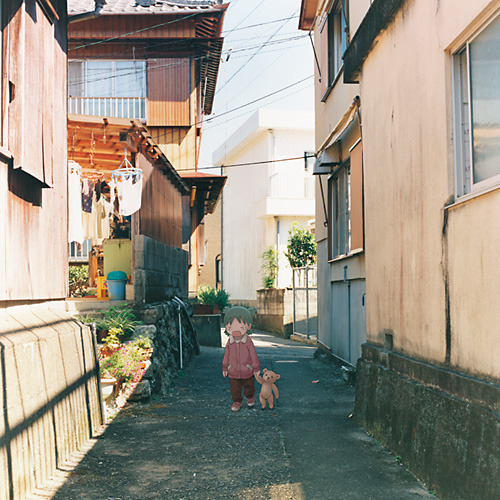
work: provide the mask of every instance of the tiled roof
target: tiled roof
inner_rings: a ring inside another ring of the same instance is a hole
[[[106,0],[106,4],[101,12],[102,15],[109,14],[154,14],[183,12],[195,10],[208,11],[218,7],[222,2],[218,0],[173,0],[169,1],[165,0]],[[95,4],[94,0],[68,0],[68,15],[74,15],[95,10]]]

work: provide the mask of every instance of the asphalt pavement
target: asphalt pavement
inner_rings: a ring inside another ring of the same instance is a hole
[[[343,381],[341,370],[331,361],[315,355],[315,347],[257,332],[252,335],[262,367],[278,372],[281,377],[277,384],[280,396],[273,410],[262,410],[257,398],[254,409],[247,408],[245,402],[238,413],[231,412],[231,397],[228,380],[221,373],[223,348],[202,347],[201,354],[190,363],[165,398],[152,400],[145,404],[135,403],[123,409],[88,450],[83,451],[78,465],[69,468],[58,486],[37,496],[59,500],[220,499],[324,500],[348,499],[398,500],[436,498],[406,470],[405,466],[359,426],[352,417],[354,389]],[[256,382],[257,393],[261,386]]]

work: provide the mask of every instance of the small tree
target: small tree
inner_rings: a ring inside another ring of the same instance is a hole
[[[310,231],[296,223],[295,222],[289,231],[289,237],[285,254],[292,268],[303,267],[307,265],[312,264],[316,261],[316,243],[313,235]]]
[[[278,251],[271,246],[265,251],[261,254],[262,266],[261,264],[262,283],[265,288],[273,288],[275,287],[278,271]]]

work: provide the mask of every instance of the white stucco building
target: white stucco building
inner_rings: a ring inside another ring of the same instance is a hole
[[[306,153],[312,154],[314,150],[314,120],[312,112],[284,110],[261,109],[254,114],[214,152],[212,164],[225,166],[224,173],[228,177],[222,200],[222,223],[223,231],[222,272],[223,288],[229,292],[233,303],[256,305],[256,291],[262,287],[261,254],[272,245],[279,253],[279,270],[276,288],[291,286],[292,274],[284,253],[288,239],[288,232],[295,221],[304,226],[314,217],[314,181],[312,175],[313,158],[306,160]],[[294,160],[278,161],[290,158]]]

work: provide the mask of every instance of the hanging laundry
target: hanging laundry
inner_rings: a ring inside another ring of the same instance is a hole
[[[92,190],[92,194],[90,200],[90,211],[83,211],[82,214],[83,229],[84,235],[85,240],[90,239],[92,240],[92,244],[93,246],[98,244],[98,223],[97,204],[96,204],[94,192]]]
[[[117,176],[116,180],[116,184],[119,202],[119,211],[120,215],[125,216],[131,215],[139,210],[141,206],[143,180],[142,181],[142,173],[127,173]]]
[[[81,200],[82,210],[87,213],[91,213],[92,209],[92,203],[94,192],[94,180],[86,178],[82,178],[82,189]]]
[[[95,189],[96,200],[98,203],[100,199],[102,194],[102,183],[98,178],[95,183],[94,189]]]
[[[106,200],[104,196],[102,196],[96,205],[97,231],[97,238],[98,244],[102,244],[102,240],[110,238],[110,216],[112,211],[112,207],[110,203]]]
[[[69,175],[68,204],[68,239],[69,243],[74,242],[83,243],[84,239],[82,220],[81,183],[81,179],[80,175],[76,170],[72,168]]]

